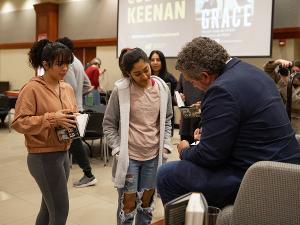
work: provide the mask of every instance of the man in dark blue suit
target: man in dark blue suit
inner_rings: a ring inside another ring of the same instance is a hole
[[[206,92],[201,106],[202,114],[202,127],[199,144],[191,147],[188,142],[184,140],[179,143],[178,150],[181,160],[167,163],[161,166],[158,172],[157,179],[158,191],[164,204],[173,199],[188,192],[202,192],[210,205],[221,207],[233,203],[245,171],[255,162],[264,160],[271,161],[276,161],[300,164],[300,151],[292,128],[279,93],[273,81],[259,69],[236,58],[231,58],[225,49],[218,43],[208,38],[200,37],[194,39],[186,45],[178,55],[177,66],[187,80],[191,82],[197,88]]]

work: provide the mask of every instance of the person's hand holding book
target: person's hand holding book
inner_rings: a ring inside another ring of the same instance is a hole
[[[60,110],[55,113],[55,117],[57,125],[60,127],[67,129],[71,128],[75,128],[76,126],[76,116],[68,109],[63,109],[65,110]]]

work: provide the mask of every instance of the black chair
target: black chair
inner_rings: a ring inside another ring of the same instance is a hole
[[[100,104],[106,105],[107,104],[106,99],[106,92],[100,92]]]
[[[107,105],[108,103],[108,101],[112,92],[112,90],[108,90],[104,92],[100,92],[100,103],[104,105]]]
[[[106,90],[106,104],[108,104],[109,99],[112,92],[112,90],[108,90],[107,92]]]
[[[9,131],[10,133],[11,125],[11,118],[10,109],[11,109],[10,105],[10,101],[8,96],[1,94],[0,95],[0,114],[1,124],[0,126],[3,127],[5,126],[5,124],[4,122],[6,117],[8,116],[8,121]]]
[[[108,147],[104,136],[102,124],[104,116],[104,113],[101,113],[93,111],[87,110],[89,111],[84,111],[84,112],[89,114],[89,118],[88,123],[86,127],[85,134],[82,140],[86,143],[89,148],[90,152],[90,157],[93,157],[93,153],[92,149],[94,140],[100,139],[100,149],[101,157],[103,154],[105,165],[104,163],[105,167],[108,161],[109,153]],[[93,141],[92,142],[91,146],[87,141],[89,140]]]
[[[0,93],[5,93],[5,91],[8,91],[10,87],[10,85],[8,81],[0,81]]]

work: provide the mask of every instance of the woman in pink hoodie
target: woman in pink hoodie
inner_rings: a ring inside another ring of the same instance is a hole
[[[42,201],[40,210],[36,221],[36,225],[64,225],[67,219],[69,207],[69,203],[67,187],[67,182],[69,174],[69,164],[67,150],[69,149],[71,141],[70,139],[62,141],[58,139],[57,130],[65,129],[67,130],[76,127],[75,116],[68,114],[77,111],[76,101],[72,87],[68,84],[62,81],[68,69],[69,64],[73,62],[73,56],[71,51],[63,44],[45,39],[34,43],[29,53],[29,59],[30,63],[34,69],[41,67],[45,69],[45,74],[40,77],[33,77],[21,90],[16,105],[15,118],[13,122],[14,130],[25,135],[25,142],[28,152],[27,160],[29,171],[36,181],[42,193]]]

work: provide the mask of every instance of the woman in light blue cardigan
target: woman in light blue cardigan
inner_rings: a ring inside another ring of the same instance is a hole
[[[152,215],[152,206],[155,187],[155,180],[157,169],[162,163],[163,155],[170,152],[172,148],[171,139],[171,129],[172,107],[171,97],[169,89],[165,82],[156,76],[151,76],[150,67],[146,53],[138,48],[122,51],[120,56],[119,65],[124,77],[116,82],[108,103],[104,118],[103,125],[104,132],[109,146],[113,149],[112,153],[113,157],[113,180],[119,194],[117,217],[118,224],[132,224],[135,214],[136,216],[136,224],[142,225],[151,223]],[[141,138],[152,141],[139,142]],[[157,143],[150,143],[157,139]]]

